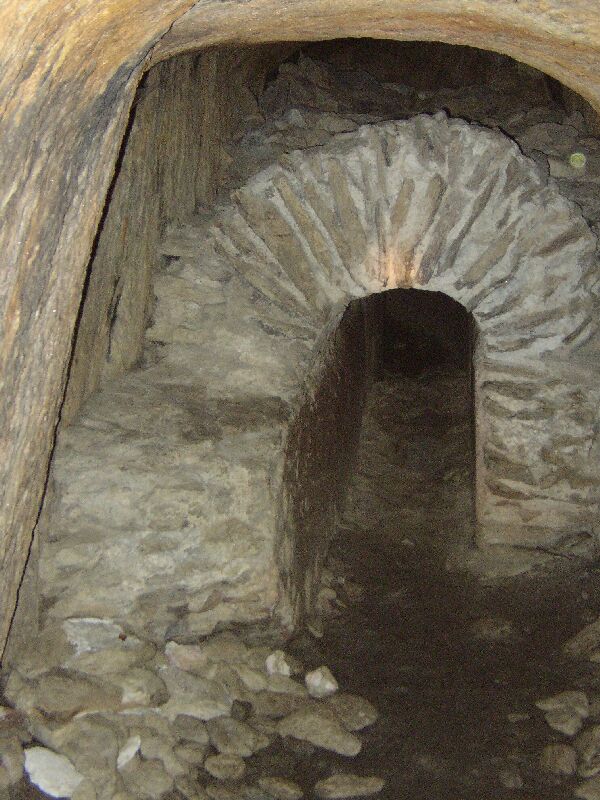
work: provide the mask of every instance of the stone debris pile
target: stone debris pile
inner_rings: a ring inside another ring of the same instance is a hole
[[[545,746],[540,755],[539,766],[542,771],[560,781],[574,780],[573,796],[582,800],[600,800],[600,697],[592,682],[591,689],[569,689],[535,702],[537,707],[541,710],[549,727],[568,739],[552,742]],[[600,620],[587,625],[563,645],[563,653],[568,657],[597,663],[600,644]]]
[[[339,690],[337,681],[326,665],[307,672],[293,656],[266,646],[249,646],[233,633],[221,633],[196,644],[167,643],[163,649],[130,635],[113,622],[92,618],[66,620],[51,631],[56,646],[51,650],[43,639],[14,663],[3,688],[10,705],[0,711],[0,788],[20,782],[25,772],[30,781],[50,796],[87,800],[153,800],[175,790],[189,800],[299,800],[308,789],[321,798],[359,797],[379,792],[385,783],[378,777],[335,772],[323,778],[323,759],[315,769],[311,786],[300,786],[289,757],[297,749],[311,756],[316,748],[351,758],[359,753],[363,744],[357,733],[377,720],[379,714],[368,700]],[[269,759],[273,774],[252,760],[259,753],[272,753]]]

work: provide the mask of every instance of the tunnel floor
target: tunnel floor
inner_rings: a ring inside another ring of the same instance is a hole
[[[546,800],[571,797],[582,779],[555,775],[540,768],[541,751],[550,743],[568,743],[570,738],[549,727],[535,702],[563,690],[584,689],[591,708],[584,730],[600,720],[600,673],[597,664],[561,657],[563,643],[600,614],[600,565],[579,558],[576,550],[562,553],[538,572],[486,586],[461,572],[447,569],[448,558],[463,551],[473,537],[471,391],[468,371],[449,365],[400,373],[386,372],[373,385],[366,403],[358,460],[338,538],[332,546],[327,573],[332,609],[320,636],[306,632],[285,643],[268,627],[241,628],[237,633],[250,646],[283,647],[310,669],[327,664],[344,690],[366,697],[379,711],[379,720],[361,733],[362,751],[352,760],[288,737],[274,739],[269,746],[246,759],[245,787],[257,785],[262,776],[277,775],[296,782],[307,797],[313,797],[315,782],[339,771],[378,776],[386,780],[382,799],[475,800],[515,798]],[[193,792],[173,791],[164,797],[198,800],[268,800],[269,795],[226,783],[204,794],[206,775],[200,766]],[[8,791],[12,800],[46,796],[24,781]]]
[[[329,624],[321,641],[306,638],[296,643],[295,652],[307,662],[329,664],[343,686],[372,700],[382,715],[368,732],[361,753],[351,767],[360,774],[376,773],[388,780],[381,797],[474,800],[515,797],[532,799],[572,797],[576,781],[546,774],[539,767],[540,752],[551,742],[567,742],[569,738],[550,729],[535,704],[538,699],[566,689],[585,688],[591,701],[600,695],[600,676],[596,666],[561,658],[560,649],[566,640],[599,614],[600,567],[582,563],[575,553],[564,553],[541,572],[487,587],[462,573],[446,570],[446,558],[472,536],[469,393],[468,376],[459,370],[440,367],[411,378],[389,374],[373,386],[366,408],[358,466],[341,533],[332,550],[333,571],[363,586],[363,600],[349,605]],[[349,768],[340,756],[336,768]]]

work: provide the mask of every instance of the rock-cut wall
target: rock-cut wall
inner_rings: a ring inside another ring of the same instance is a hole
[[[363,127],[331,137],[327,145],[289,153],[253,177],[198,227],[190,226],[162,246],[169,259],[153,283],[157,300],[140,368],[106,384],[59,439],[53,473],[58,498],[41,554],[41,588],[46,621],[85,616],[109,617],[152,638],[198,636],[220,623],[252,620],[278,610],[290,625],[315,609],[320,569],[351,456],[369,355],[357,300],[394,287],[413,287],[445,292],[468,309],[476,322],[477,516],[482,542],[552,543],[555,537],[595,526],[599,477],[594,448],[600,390],[586,375],[597,354],[596,241],[578,207],[561,195],[555,182],[504,135],[439,114]]]

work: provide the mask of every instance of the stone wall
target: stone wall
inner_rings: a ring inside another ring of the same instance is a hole
[[[218,195],[228,170],[227,146],[249,128],[263,121],[256,100],[263,86],[266,74],[291,50],[289,45],[269,45],[243,48],[213,48],[203,52],[180,56],[155,66],[146,73],[135,100],[88,267],[59,429],[74,422],[82,405],[102,385],[140,363],[155,300],[152,281],[166,256],[161,251],[161,241],[168,225],[177,224],[210,207]],[[11,629],[15,647],[22,631],[27,636],[38,625],[38,541],[29,550],[27,569],[19,590],[18,612]],[[38,537],[50,536],[47,525],[55,504],[54,482],[49,480],[37,525]]]
[[[363,301],[353,301],[346,309],[341,319],[333,319],[333,330],[325,330],[313,370],[306,383],[301,404],[287,432],[283,477],[278,557],[282,582],[282,601],[279,613],[285,622],[295,627],[307,619],[314,624],[319,625],[319,594],[323,565],[343,509],[350,475],[357,449],[366,392],[379,367],[380,346],[383,318],[377,303],[368,304]]]
[[[90,264],[61,420],[68,425],[86,398],[107,380],[128,370],[141,359],[145,332],[153,308],[152,279],[161,258],[159,245],[167,225],[183,222],[215,201],[226,165],[226,145],[234,135],[241,135],[247,126],[261,120],[253,92],[259,93],[265,74],[285,51],[282,47],[219,48],[171,59],[149,70],[139,89]]]
[[[358,427],[363,389],[376,347],[366,356],[361,305],[354,305],[337,335],[332,324],[348,304],[392,288],[418,288],[447,293],[471,312],[477,323],[478,517],[484,542],[544,543],[588,525],[597,505],[598,467],[592,444],[597,421],[595,388],[569,375],[566,389],[543,401],[550,365],[585,359],[595,365],[597,243],[580,211],[540,167],[503,134],[440,114],[365,126],[324,113],[307,135],[325,136],[325,144],[291,152],[279,138],[284,154],[249,179],[210,214],[170,234],[160,247],[167,258],[153,281],[157,300],[139,368],[109,381],[86,404],[76,421],[60,433],[52,473],[58,499],[42,543],[41,584],[45,626],[67,618],[96,616],[111,619],[148,638],[184,640],[207,634],[218,625],[262,619],[278,607],[282,620],[291,625],[316,610],[322,561],[341,500]],[[569,448],[574,451],[574,469],[563,470]],[[290,137],[303,115],[291,112]],[[505,400],[490,397],[502,381]],[[347,132],[330,134],[335,121]],[[529,405],[528,382],[533,385],[534,403]]]
[[[0,178],[4,219],[0,236],[0,249],[7,255],[2,272],[0,355],[3,379],[0,410],[3,452],[8,454],[0,466],[2,581],[0,642],[5,640],[43,491],[87,263],[138,81],[153,57],[158,62],[171,54],[222,43],[313,40],[343,36],[439,41],[493,49],[542,69],[583,95],[596,109],[600,102],[600,25],[594,0],[559,1],[551,8],[542,1],[482,0],[467,6],[454,0],[441,0],[434,8],[403,0],[386,6],[367,0],[350,5],[344,0],[323,5],[319,0],[305,0],[285,7],[267,0],[194,3],[189,0],[125,0],[119,3],[77,1],[66,9],[61,3],[9,0],[0,11],[1,51],[0,96],[3,112],[0,127]]]

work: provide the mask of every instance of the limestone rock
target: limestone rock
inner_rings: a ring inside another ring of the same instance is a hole
[[[264,673],[252,667],[245,663],[234,663],[233,667],[248,690],[255,692],[266,690],[268,686],[267,678]]]
[[[122,707],[158,706],[166,702],[168,694],[164,681],[153,671],[137,667],[132,667],[126,672],[116,675],[105,675],[106,680],[119,687],[122,693]]]
[[[589,704],[586,694],[580,691],[566,691],[554,696],[536,702],[536,706],[545,713],[545,718],[549,726],[569,736],[575,735],[581,728],[584,720],[589,715]]]
[[[259,645],[248,649],[244,661],[250,667],[263,673],[267,673],[266,662],[267,658],[273,653],[271,647]]]
[[[156,800],[173,787],[173,779],[166,771],[160,762],[155,760],[141,760],[137,754],[123,768],[120,772],[127,790],[138,800]]]
[[[74,672],[56,671],[57,672],[43,674],[33,683],[23,687],[13,694],[10,680],[6,690],[7,696],[16,707],[25,709],[35,708],[58,719],[67,719],[80,711],[99,711],[120,709],[122,701],[122,691],[104,680]]]
[[[307,705],[306,699],[300,695],[296,694],[271,692],[271,690],[254,694],[251,700],[255,715],[277,719],[286,716],[295,711]]]
[[[194,778],[188,775],[175,779],[175,787],[182,796],[187,800],[208,800],[208,796],[199,782]]]
[[[208,750],[207,746],[196,743],[191,742],[175,745],[173,752],[175,757],[180,763],[195,766],[203,764]]]
[[[43,747],[33,747],[25,750],[25,769],[32,783],[48,795],[58,798],[70,798],[85,778],[79,773],[67,758]]]
[[[28,678],[35,678],[66,663],[75,654],[75,647],[69,640],[60,624],[50,624],[41,632],[27,642],[27,646],[19,649],[15,656],[13,665],[24,676]]]
[[[141,726],[138,728],[132,728],[132,732],[137,733],[141,738],[140,753],[144,759],[151,761],[161,762],[167,774],[174,778],[187,773],[189,769],[176,758],[174,751],[175,744],[174,739]]]
[[[339,687],[337,681],[327,666],[322,666],[314,670],[307,673],[305,677],[305,681],[309,694],[313,697],[320,699],[335,694]]]
[[[22,778],[24,767],[24,755],[22,746],[18,736],[0,735],[0,764],[6,771],[7,780],[9,784],[14,784],[19,782]]]
[[[358,738],[344,729],[333,713],[325,708],[309,707],[298,710],[278,722],[278,731],[281,736],[289,736],[309,742],[319,747],[348,756],[356,756],[361,748],[361,743]]]
[[[375,776],[363,777],[351,774],[344,774],[340,773],[318,782],[315,786],[314,792],[318,797],[326,799],[341,798],[348,798],[368,796],[376,794],[380,792],[385,784],[384,780]]]
[[[199,719],[185,714],[180,714],[173,719],[172,727],[175,734],[180,740],[187,741],[204,745],[208,745],[209,738],[205,723]]]
[[[277,674],[287,676],[291,676],[291,667],[287,660],[286,655],[282,650],[276,650],[268,656],[265,662],[266,669],[268,674],[271,675]]]
[[[270,740],[245,723],[228,717],[220,717],[208,721],[207,726],[210,741],[219,752],[223,754],[247,757],[268,746]]]
[[[127,765],[140,750],[141,744],[141,740],[140,736],[136,734],[129,737],[127,741],[119,751],[117,758],[117,769],[121,769]]]
[[[178,643],[171,641],[165,646],[165,653],[170,663],[179,669],[189,672],[203,674],[209,660],[205,649],[197,646],[176,644]]]
[[[307,690],[305,686],[291,678],[282,674],[274,673],[268,677],[268,690],[272,692],[296,695],[303,697],[307,695]]]
[[[209,774],[218,780],[233,781],[239,780],[243,777],[245,770],[245,763],[241,757],[234,755],[224,754],[220,754],[208,757],[204,763],[204,767]]]
[[[295,782],[281,777],[270,776],[260,778],[258,784],[266,793],[277,800],[300,800],[303,796],[302,789]]]
[[[220,784],[210,783],[205,786],[205,792],[211,800],[244,800],[245,796],[245,787],[234,784]]]
[[[168,667],[160,671],[159,675],[166,685],[170,696],[168,702],[161,707],[161,713],[173,721],[179,714],[196,717],[202,720],[207,720],[230,713],[232,700],[225,689],[218,682],[198,677],[173,667]]]
[[[577,768],[577,754],[574,748],[566,744],[559,743],[548,745],[544,748],[540,757],[540,767],[543,771],[558,775],[569,776],[574,774]]]
[[[52,732],[51,741],[53,748],[70,760],[80,774],[90,781],[100,798],[111,798],[116,788],[116,766],[120,748],[120,731],[118,727],[100,714],[92,714],[75,718],[66,725]]]
[[[600,776],[596,776],[578,785],[574,792],[574,796],[580,800],[600,800]]]
[[[574,658],[585,658],[590,656],[600,645],[600,618],[587,625],[563,645],[563,653]]]
[[[352,731],[358,731],[374,723],[378,719],[379,714],[376,708],[367,700],[361,696],[343,692],[332,695],[327,701],[327,705],[333,710],[347,730]]]
[[[593,725],[580,733],[574,741],[574,747],[579,759],[578,773],[581,777],[590,778],[600,773],[600,725]]]

